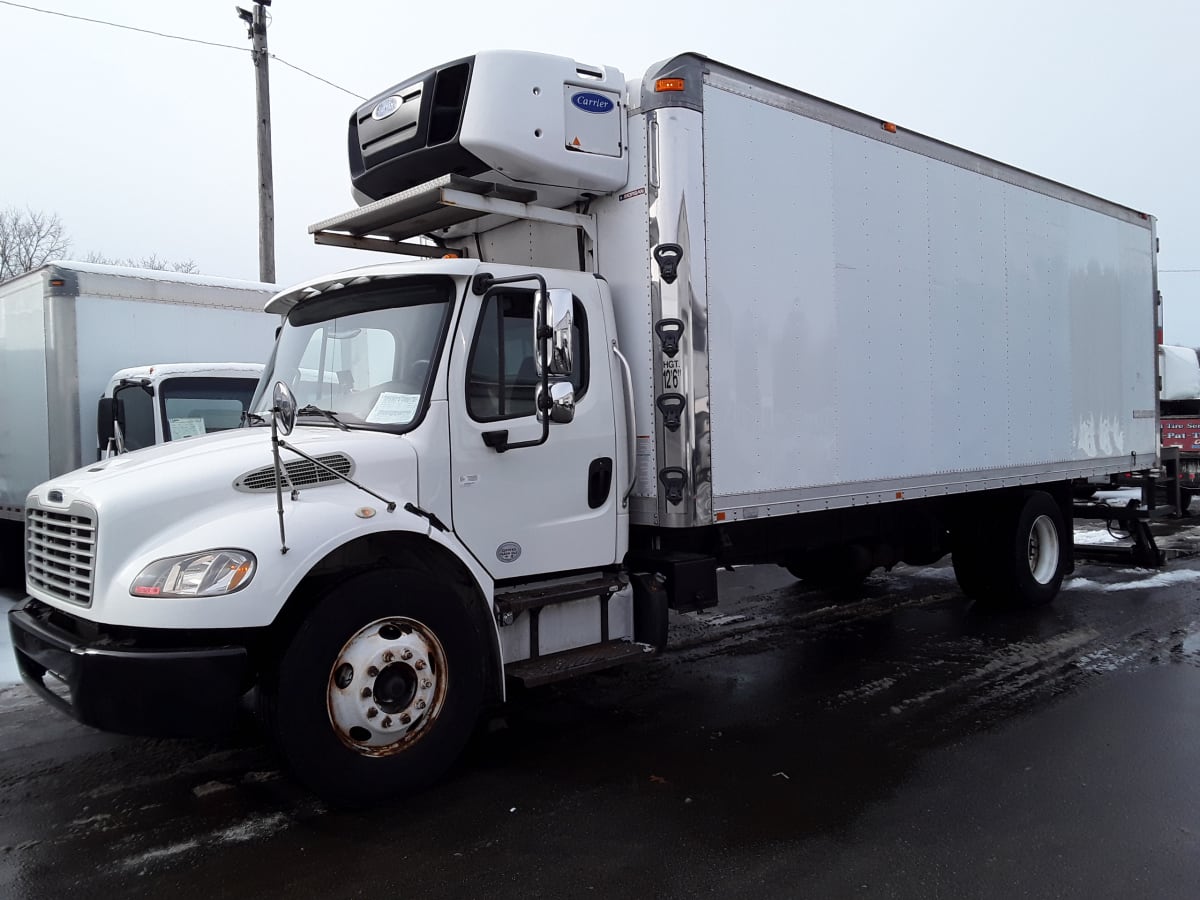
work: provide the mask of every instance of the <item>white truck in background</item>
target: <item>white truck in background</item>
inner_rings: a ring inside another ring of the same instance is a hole
[[[8,387],[0,396],[0,580],[20,579],[26,497],[33,486],[117,452],[230,426],[233,405],[246,408],[280,321],[262,311],[275,286],[220,278],[63,261],[51,263],[0,284],[0,381]],[[213,363],[208,360],[243,360],[251,363]]]
[[[1002,606],[1049,603],[1072,565],[1072,482],[1157,464],[1155,221],[1150,216],[693,54],[677,55],[627,83],[619,71],[558,56],[496,50],[457,60],[403,81],[362,105],[350,118],[351,181],[362,207],[312,226],[317,241],[436,258],[374,265],[312,279],[276,294],[267,308],[286,319],[250,413],[260,426],[165,446],[49,480],[30,493],[28,515],[47,524],[30,545],[29,568],[68,569],[73,588],[35,579],[9,621],[21,673],[49,701],[94,727],[135,733],[186,734],[226,727],[250,690],[291,769],[317,792],[340,802],[371,802],[423,785],[446,769],[466,742],[481,708],[504,698],[507,678],[534,685],[638,658],[665,645],[669,612],[715,605],[718,566],[780,563],[805,578],[857,577],[877,566],[932,563],[949,553],[964,593]]]
[[[99,459],[173,440],[201,436],[241,426],[264,369],[263,363],[203,363],[197,362],[128,367],[114,373],[99,400],[96,431]]]

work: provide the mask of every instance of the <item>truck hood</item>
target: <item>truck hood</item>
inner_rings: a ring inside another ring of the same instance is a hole
[[[91,464],[39,485],[29,493],[41,506],[52,509],[83,501],[91,506],[104,518],[111,507],[126,513],[140,510],[153,520],[157,510],[170,510],[176,517],[197,507],[218,503],[233,492],[253,494],[274,493],[273,462],[269,429],[260,427],[231,431],[159,445]],[[417,503],[416,454],[407,438],[393,434],[364,430],[344,432],[334,428],[301,426],[287,439],[289,444],[318,459],[333,454],[346,458],[337,467],[376,492],[398,494]],[[281,463],[291,469],[298,464],[313,472],[312,465],[287,449],[281,450]],[[331,482],[307,485],[304,478],[294,479],[298,487],[318,489]]]
[[[95,531],[88,604],[68,596],[50,578],[44,583],[27,580],[29,592],[38,599],[95,621],[170,628],[233,628],[266,626],[275,616],[288,591],[279,587],[295,583],[312,565],[341,543],[381,530],[429,528],[425,519],[404,510],[407,503],[418,503],[418,453],[407,437],[386,432],[303,426],[288,437],[288,444],[344,473],[386,500],[381,500],[340,479],[320,475],[319,468],[286,448],[280,451],[291,481],[284,484],[282,524],[279,515],[269,429],[261,427],[184,440],[135,452],[74,471],[36,487],[29,496],[53,524],[80,516]],[[258,559],[257,571],[247,588],[222,596],[164,599],[131,595],[129,588],[137,574],[153,561],[220,548],[247,550]]]

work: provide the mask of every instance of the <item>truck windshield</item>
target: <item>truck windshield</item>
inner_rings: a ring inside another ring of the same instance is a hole
[[[159,390],[162,406],[162,418],[167,441],[207,434],[239,427],[259,381],[255,378],[215,377],[178,377],[164,380]]]
[[[297,304],[288,315],[251,412],[269,417],[273,385],[281,380],[291,388],[305,424],[336,427],[335,422],[317,411],[324,409],[345,425],[404,431],[420,418],[453,297],[453,280],[444,277],[408,278],[377,279],[366,284],[328,291]]]

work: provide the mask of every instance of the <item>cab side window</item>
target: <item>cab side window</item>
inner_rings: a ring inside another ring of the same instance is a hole
[[[157,442],[154,426],[154,399],[148,392],[137,386],[129,386],[121,389],[116,396],[123,409],[123,434],[125,450],[130,451],[152,446]]]
[[[536,391],[539,380],[536,368],[533,333],[534,293],[529,290],[490,294],[485,300],[471,353],[467,383],[467,407],[472,419],[486,421],[534,415],[536,411]],[[579,350],[572,378],[578,400],[586,388],[587,357],[585,352],[586,330],[582,306],[577,300],[574,309],[576,346]]]

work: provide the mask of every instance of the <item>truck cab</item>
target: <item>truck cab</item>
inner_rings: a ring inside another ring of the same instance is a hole
[[[130,367],[114,373],[97,405],[98,458],[151,446],[155,444],[227,430],[241,425],[264,368],[263,363],[175,363]]]

